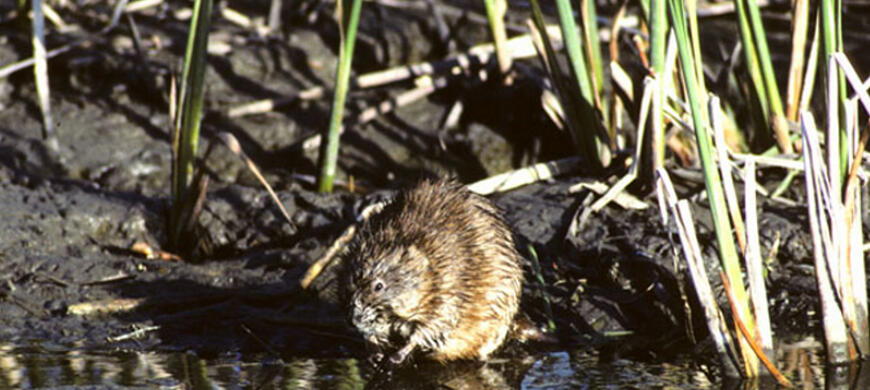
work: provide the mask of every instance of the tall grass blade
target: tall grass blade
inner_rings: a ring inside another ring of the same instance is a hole
[[[793,4],[792,19],[792,47],[788,77],[787,94],[787,106],[786,115],[789,120],[797,122],[800,108],[800,98],[802,87],[802,79],[806,62],[806,46],[809,24],[809,0],[794,0]],[[809,59],[816,59],[810,55]]]
[[[341,128],[343,124],[343,117],[344,107],[348,90],[354,49],[362,0],[338,0],[336,4],[336,12],[339,23],[340,37],[339,63],[336,71],[334,96],[332,105],[330,122],[327,132],[327,142],[321,144],[319,160],[318,191],[323,192],[331,192],[336,171]]]
[[[752,91],[754,91],[753,97],[757,100],[758,104],[750,104],[750,109],[758,122],[767,125],[770,117],[770,105],[767,99],[767,95],[764,89],[764,83],[754,39],[747,9],[746,4],[744,0],[736,0],[736,16],[738,20],[738,29],[741,41],[744,60],[751,81]]]
[[[546,29],[547,26],[543,18],[543,14],[537,0],[531,0],[533,20],[529,23],[532,40],[551,79],[560,104],[565,117],[565,123],[567,127],[576,151],[579,157],[583,158],[585,163],[590,163],[591,157],[585,153],[589,150],[595,151],[589,131],[584,132],[581,122],[582,112],[577,104],[572,104],[581,98],[577,88],[573,87],[564,77],[552,42]],[[563,32],[563,45],[566,37]]]
[[[745,2],[744,8],[748,13],[752,37],[755,43],[756,55],[764,84],[763,89],[766,95],[765,99],[769,107],[768,128],[772,130],[780,148],[785,153],[791,153],[793,149],[789,140],[788,127],[773,67],[767,42],[767,37],[756,0],[737,0],[737,3]]]
[[[700,95],[706,96],[707,92],[704,73],[702,56],[700,49],[700,36],[697,18],[697,0],[685,0],[685,16],[688,23],[688,37],[691,43],[692,55],[694,62],[690,64],[695,74],[695,82],[697,83],[698,89]],[[705,115],[704,118],[706,123],[707,119],[706,112],[702,111]]]
[[[841,5],[839,0],[819,0],[820,8],[823,50],[824,56],[820,60],[822,64],[827,64],[833,54],[842,50],[841,11]],[[845,123],[844,119],[846,98],[845,81],[842,74],[837,67],[832,67],[827,76],[836,81],[835,85],[829,84],[828,99],[835,102],[828,102],[828,116],[838,116],[838,122],[833,124],[829,122],[829,127],[838,127],[839,145],[845,145],[845,128],[840,126]],[[838,154],[841,159],[838,168],[841,173],[845,170],[846,154],[842,151]],[[829,146],[833,140],[827,139]],[[836,167],[828,167],[832,169]]]
[[[589,79],[593,100],[596,108],[601,112],[606,112],[603,93],[604,81],[604,66],[601,55],[597,22],[597,14],[594,0],[580,0],[580,17],[582,37],[582,42],[585,54],[585,58],[590,72],[587,76]]]
[[[601,169],[602,165],[602,158],[595,143],[601,139],[603,144],[608,145],[607,137],[594,109],[594,99],[576,25],[573,18],[573,11],[568,0],[557,0],[557,6],[564,45],[569,58],[570,69],[568,80],[563,76],[554,50],[549,37],[546,33],[546,26],[540,6],[537,0],[532,0],[533,21],[536,29],[541,32],[538,35],[545,49],[542,54],[549,58],[548,71],[555,85],[563,107],[571,134],[579,155],[586,160],[587,165],[593,170]]]
[[[816,22],[808,56],[807,68],[802,82],[803,86],[801,93],[798,112],[808,111],[814,88],[816,78],[816,74],[819,62],[818,60],[818,54],[820,38],[820,15],[816,14]]]
[[[843,53],[838,52],[832,55],[832,60],[842,69],[844,76],[852,88],[855,92],[855,97],[849,100],[856,100],[861,103],[866,113],[870,114],[870,94],[867,90],[870,86],[870,78],[865,82],[861,81],[855,70]],[[847,116],[847,119],[857,119],[857,116]],[[857,135],[856,131],[850,135]]]
[[[507,11],[508,6],[506,0],[483,0],[484,2],[491,31],[496,51],[496,56],[500,71],[502,75],[506,74],[510,69],[512,64],[512,57],[507,48],[507,33],[504,19]]]
[[[556,0],[559,21],[563,36],[566,51],[568,55],[571,67],[573,79],[580,91],[583,99],[591,106],[594,100],[592,87],[588,75],[587,65],[584,59],[580,39],[574,17],[574,11],[569,0]]]
[[[43,5],[42,0],[32,0],[32,9],[33,13],[32,28],[32,42],[34,57],[34,73],[39,105],[41,112],[43,124],[42,135],[49,149],[57,155],[59,147],[55,132],[50,100],[50,89],[48,75],[48,67],[46,58],[45,39]]]
[[[206,67],[208,38],[213,6],[212,0],[197,0],[194,4],[194,9],[188,36],[179,95],[176,101],[179,105],[174,127],[172,183],[171,191],[173,203],[170,218],[170,238],[172,246],[177,246],[183,232],[184,215],[188,215],[195,202],[193,182],[203,108],[205,71]]]
[[[690,47],[683,4],[678,0],[668,0],[672,26],[676,37],[682,72],[682,78],[691,110],[698,148],[713,219],[714,228],[719,246],[720,259],[735,293],[737,307],[749,330],[754,332],[754,322],[749,309],[745,287],[742,280],[742,274],[733,238],[720,178],[713,157],[710,136],[706,127],[705,96],[699,93],[700,87],[695,71],[700,65],[700,59],[695,59]],[[741,338],[741,350],[747,376],[754,377],[758,371],[758,362],[749,345]]]
[[[585,59],[589,72],[585,75],[588,79],[592,95],[591,101],[596,111],[596,117],[602,121],[595,121],[598,129],[605,136],[597,137],[595,145],[598,150],[598,155],[603,166],[609,166],[611,157],[611,150],[616,149],[615,134],[607,133],[605,129],[610,129],[609,116],[605,115],[608,111],[609,105],[604,93],[604,64],[602,60],[597,19],[596,2],[592,0],[580,0],[580,14],[582,45],[584,49]]]
[[[665,74],[667,38],[666,37],[669,26],[665,0],[649,0],[651,32],[650,59],[654,76],[663,81],[670,76]],[[664,165],[665,153],[665,131],[663,110],[661,105],[664,101],[666,88],[658,87],[656,93],[650,118],[651,122],[650,127],[652,134],[651,138],[652,146],[652,172]],[[637,126],[644,126],[640,122]]]
[[[619,138],[617,135],[617,130],[623,128],[623,116],[627,104],[629,108],[634,106],[633,87],[631,87],[632,82],[629,75],[619,64],[619,38],[610,39],[609,47],[610,59],[609,67],[610,71],[612,88],[610,104],[606,112],[607,118],[607,131],[612,143],[616,149],[620,149],[625,146],[619,143]],[[612,19],[610,31],[610,37],[619,37],[622,30],[622,24],[625,19],[628,5],[628,1],[623,1],[618,10]],[[642,125],[638,125],[639,128],[643,129]]]

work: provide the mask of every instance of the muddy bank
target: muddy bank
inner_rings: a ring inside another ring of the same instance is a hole
[[[334,293],[334,273],[327,272],[306,292],[299,287],[299,280],[309,264],[319,257],[365,204],[390,196],[388,191],[365,196],[346,194],[322,195],[299,189],[278,193],[298,229],[289,228],[263,190],[232,185],[210,192],[202,220],[215,255],[197,264],[146,259],[128,249],[138,241],[158,247],[164,238],[165,199],[101,190],[80,181],[44,179],[26,183],[1,183],[5,218],[0,220],[3,288],[1,338],[18,345],[45,341],[71,348],[197,351],[207,355],[229,351],[252,352],[274,351],[320,357],[346,356],[361,352],[361,342],[345,323],[343,306]],[[563,179],[549,183],[540,183],[493,197],[517,234],[520,250],[530,258],[528,246],[536,248],[561,345],[534,348],[576,348],[593,346],[620,356],[671,356],[692,350],[686,327],[691,324],[699,338],[706,334],[696,306],[688,323],[678,284],[686,276],[674,269],[674,237],[662,227],[655,208],[635,212],[608,207],[574,236],[568,230],[588,193],[569,193],[576,179]],[[776,263],[769,274],[773,314],[781,330],[809,332],[816,331],[814,279],[806,270],[809,264],[808,239],[800,222],[802,209],[771,207],[762,217],[762,247],[767,252],[779,241]],[[549,321],[541,288],[527,263],[524,312],[540,325]],[[79,315],[82,303],[123,305],[115,313]],[[701,227],[699,234],[710,259],[715,258],[712,231]]]

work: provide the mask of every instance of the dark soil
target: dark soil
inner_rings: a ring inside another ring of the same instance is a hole
[[[199,222],[209,249],[206,256],[181,262],[145,258],[129,248],[139,242],[166,249],[170,155],[167,108],[169,75],[180,66],[188,25],[173,14],[184,5],[174,1],[132,16],[147,48],[140,54],[133,47],[128,23],[50,61],[52,100],[60,151],[50,151],[41,138],[41,121],[30,70],[21,71],[0,82],[0,333],[0,341],[16,346],[45,343],[68,349],[189,351],[211,356],[230,351],[321,357],[364,356],[361,341],[344,322],[343,305],[333,292],[334,266],[305,291],[299,285],[300,277],[366,205],[425,176],[450,176],[469,182],[531,163],[570,156],[570,144],[539,109],[539,92],[534,81],[519,77],[511,87],[495,79],[456,78],[446,90],[361,126],[350,126],[342,139],[339,177],[345,184],[352,176],[357,193],[343,187],[331,196],[313,192],[309,179],[315,174],[316,150],[303,150],[301,142],[327,125],[330,98],[298,102],[261,114],[229,119],[225,109],[254,100],[287,95],[316,85],[330,86],[336,59],[337,31],[328,11],[303,0],[299,8],[285,11],[285,24],[278,37],[264,38],[219,18],[214,22],[214,41],[230,44],[230,51],[209,56],[203,150],[219,130],[233,133],[276,189],[295,226],[291,228],[242,162],[218,143],[206,164],[211,183]],[[652,193],[642,186],[634,190],[650,207],[639,212],[609,205],[573,235],[570,226],[592,195],[587,190],[572,194],[568,188],[591,174],[580,169],[573,175],[492,196],[517,234],[520,249],[530,260],[530,245],[539,259],[557,330],[558,345],[512,346],[508,353],[595,347],[607,358],[668,359],[687,353],[710,359],[701,312],[687,288],[678,239],[671,227],[664,228]],[[772,314],[778,332],[818,333],[818,312],[805,208],[762,200],[760,224],[762,253],[775,253],[767,275]],[[444,56],[428,12],[365,4],[355,71],[360,73]],[[0,6],[0,65],[29,57],[29,34],[11,19],[13,2]],[[544,325],[548,317],[540,283],[532,276],[531,260],[527,266],[524,311],[535,323]],[[719,268],[705,200],[694,202],[699,234],[712,276]],[[69,309],[80,303],[113,301],[135,298],[136,308],[110,314],[75,315]],[[460,50],[486,38],[486,27],[464,18],[451,18]],[[351,92],[351,114],[410,86],[396,85],[383,89]],[[70,20],[92,30],[112,12],[103,2],[69,13]],[[457,101],[465,106],[458,126],[440,129],[442,118]],[[228,2],[231,7],[257,15],[267,14],[267,2]],[[52,48],[85,33],[51,33],[48,40]],[[773,169],[761,175],[762,184],[773,189],[784,173]],[[702,183],[678,179],[684,197],[695,196]],[[803,183],[798,179],[786,195],[801,204]],[[598,179],[613,182],[623,172]]]

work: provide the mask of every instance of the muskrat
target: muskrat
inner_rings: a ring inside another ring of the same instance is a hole
[[[494,204],[455,182],[423,180],[414,188],[401,192],[381,211],[362,223],[346,254],[349,278],[349,316],[352,323],[365,339],[378,353],[391,352],[390,361],[395,364],[403,362],[413,351],[440,362],[460,359],[485,360],[502,344],[511,330],[519,307],[523,279],[522,260],[514,245],[513,235]]]

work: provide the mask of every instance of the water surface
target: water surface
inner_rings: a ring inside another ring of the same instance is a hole
[[[46,344],[26,348],[0,347],[0,388],[44,388],[49,387],[208,389],[357,389],[369,388],[526,389],[686,389],[774,388],[769,383],[760,385],[733,383],[724,384],[709,375],[706,368],[688,362],[650,363],[616,359],[606,363],[601,363],[594,352],[550,352],[515,360],[497,359],[485,364],[464,363],[447,365],[420,363],[396,372],[391,376],[378,375],[365,363],[355,359],[320,359],[296,357],[275,358],[266,356],[246,356],[229,353],[205,359],[192,353],[133,352],[100,353],[69,350]],[[824,355],[819,343],[812,340],[802,340],[778,347],[777,358],[784,373],[800,388],[857,389],[870,384],[867,374],[845,368],[826,370],[822,363]]]

